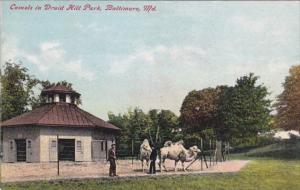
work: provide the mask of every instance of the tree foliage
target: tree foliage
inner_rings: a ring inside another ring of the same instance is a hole
[[[11,63],[9,62],[4,63],[3,74],[1,70],[1,98],[2,102],[1,107],[2,118],[1,119],[2,121],[6,120],[30,110],[35,101],[34,91],[34,87],[39,83],[39,80],[32,76],[28,73],[28,69],[24,67],[20,64]]]
[[[215,88],[206,88],[198,91],[194,90],[189,93],[185,98],[182,105],[180,112],[181,114],[180,118],[184,128],[195,129],[191,131],[201,131],[210,128],[215,128],[218,123],[217,119],[218,117],[218,112],[217,112],[221,95],[227,87],[225,86],[219,86]]]
[[[216,138],[222,140],[228,140],[231,138],[243,138],[257,135],[258,132],[264,130],[270,121],[269,109],[270,101],[266,98],[268,94],[266,87],[262,85],[256,85],[258,78],[252,74],[237,79],[235,87],[220,86],[213,88],[207,88],[202,90],[196,91],[195,90],[189,93],[184,100],[181,109],[181,114],[180,119],[183,128],[187,129],[187,133],[195,139],[195,134],[199,134],[203,138]]]
[[[65,81],[60,81],[56,83],[53,83],[47,80],[45,81],[40,80],[33,76],[29,74],[29,70],[21,64],[12,63],[10,62],[6,62],[3,67],[3,70],[1,70],[1,102],[2,100],[1,107],[1,121],[4,121],[40,106],[43,102],[43,98],[39,95],[42,89],[51,87],[51,86],[59,84],[64,85],[70,89],[72,89],[72,83]],[[79,99],[78,103],[81,104],[81,99]]]
[[[292,129],[300,131],[300,65],[296,65],[296,66],[291,67],[289,71],[289,76],[287,76],[284,83],[283,84],[284,89],[282,93],[278,96],[277,100],[278,100],[276,104],[275,104],[277,111],[276,126],[287,130]]]
[[[133,110],[129,109],[127,113],[121,114],[116,115],[110,112],[108,115],[109,118],[109,122],[117,126],[121,129],[121,134],[117,138],[117,147],[118,151],[125,154],[131,153],[132,144],[133,142],[133,146],[134,154],[138,154],[140,145],[145,138],[149,140],[151,144],[161,146],[165,141],[169,140],[173,140],[177,134],[176,129],[178,129],[178,117],[172,112],[168,110],[163,110],[151,109],[148,113],[144,113],[140,108],[136,108]]]
[[[249,75],[241,77],[237,81],[235,86],[226,90],[222,97],[220,102],[219,113],[219,119],[223,125],[219,125],[220,129],[218,131],[223,133],[223,139],[230,139],[231,137],[238,138],[243,138],[256,136],[258,132],[264,131],[268,128],[270,121],[270,100],[267,99],[268,92],[266,87],[262,85],[256,85],[258,77],[251,73]]]
[[[195,90],[190,92],[185,98],[182,105],[180,112],[181,113],[180,117],[181,125],[184,130],[185,135],[184,136],[185,141],[187,145],[200,144],[200,139],[213,139],[218,138],[217,134],[220,134],[215,130],[219,129],[219,118],[218,113],[220,98],[224,92],[228,87],[226,86],[219,86],[215,88],[207,88],[197,91]]]

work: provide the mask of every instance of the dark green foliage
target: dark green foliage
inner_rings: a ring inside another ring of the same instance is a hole
[[[12,63],[6,62],[4,66],[3,73],[1,70],[1,98],[2,102],[1,107],[2,118],[1,119],[2,121],[6,120],[30,110],[36,99],[34,95],[34,89],[39,82],[36,78],[28,73],[28,69],[19,64]]]
[[[228,87],[224,86],[219,86],[215,88],[207,88],[199,91],[193,90],[186,96],[184,100],[180,111],[181,113],[180,119],[181,125],[185,134],[185,138],[184,139],[187,146],[195,145],[200,145],[200,140],[202,137],[203,141],[207,142],[212,139],[216,139],[217,137],[219,127],[220,123],[219,120],[218,113],[220,98],[224,92]]]
[[[169,140],[174,140],[174,136],[177,134],[176,131],[178,128],[178,118],[174,113],[169,110],[161,110],[158,114],[158,119],[156,136],[154,144],[155,143],[161,145],[166,141]],[[154,125],[153,127],[155,127]]]
[[[258,78],[251,73],[247,76],[244,76],[238,79],[235,86],[231,88],[227,89],[221,98],[219,109],[219,120],[222,121],[222,125],[219,125],[220,129],[218,131],[223,133],[223,139],[240,138],[254,137],[260,132],[267,130],[270,123],[270,101],[266,98],[268,94],[267,88],[262,85],[256,85]]]
[[[189,93],[185,98],[182,104],[180,111],[181,114],[180,119],[184,128],[188,128],[191,131],[200,131],[211,128],[216,128],[218,124],[218,112],[217,112],[219,105],[219,101],[220,97],[224,92],[228,88],[225,86],[219,86],[215,88],[206,88],[198,91],[194,90]]]
[[[125,115],[117,114],[119,115],[114,115],[114,114],[110,112],[109,114],[108,112],[109,122],[117,126],[121,129],[119,134],[116,139],[117,149],[118,155],[119,157],[125,155],[123,156],[131,155],[131,139],[132,139],[134,135],[131,133],[129,119],[129,115],[123,114]]]
[[[298,136],[298,138],[294,137],[294,138],[282,140],[278,140],[272,144],[267,145],[253,148],[245,152],[244,155],[248,157],[258,157],[256,158],[264,157],[276,159],[288,159],[295,160],[293,159],[299,160],[300,158],[300,140]]]
[[[275,138],[271,135],[266,135],[268,136],[260,136],[250,137],[242,139],[238,138],[233,138],[231,141],[231,146],[235,148],[230,152],[234,153],[238,153],[245,152],[251,149],[265,146],[277,143],[281,140]]]
[[[129,109],[128,112],[122,115],[120,114],[116,115],[112,113],[108,114],[109,118],[109,122],[119,127],[121,130],[120,134],[117,138],[117,148],[119,156],[130,156],[132,153],[132,144],[133,146],[133,154],[136,155],[139,153],[140,146],[144,139],[148,139],[152,145],[162,146],[165,141],[170,140],[178,139],[178,138],[182,139],[180,132],[176,132],[178,129],[178,117],[172,112],[168,110],[162,110],[160,111],[155,109],[151,110],[147,113],[144,113],[140,108],[135,108],[133,111]]]
[[[185,97],[180,111],[181,111],[180,121],[184,130],[188,135],[193,136],[198,135],[198,138],[211,139],[216,139],[227,141],[236,141],[236,139],[245,139],[251,137],[255,137],[257,133],[266,130],[271,123],[270,114],[270,101],[266,98],[268,94],[266,86],[261,85],[257,85],[258,77],[251,73],[238,79],[235,86],[231,87],[223,86],[219,86],[215,88],[208,88],[198,91],[192,91]]]

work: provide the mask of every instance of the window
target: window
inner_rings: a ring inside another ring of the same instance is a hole
[[[51,148],[56,148],[56,140],[52,140],[51,143]]]
[[[104,143],[105,142],[101,141],[101,151],[105,150],[104,149]]]
[[[66,100],[66,95],[64,94],[59,94],[59,102],[65,102]]]
[[[77,141],[76,147],[77,145],[77,151],[82,151],[82,141]]]
[[[49,95],[48,98],[48,103],[52,103],[54,98],[54,96],[53,95]]]
[[[29,148],[31,148],[32,144],[31,146],[31,140],[28,140],[27,143],[28,143],[27,146]]]
[[[13,150],[13,141],[10,141],[10,149]]]

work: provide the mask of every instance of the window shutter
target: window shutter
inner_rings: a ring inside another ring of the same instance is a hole
[[[58,147],[57,139],[53,138],[50,138],[49,141],[49,161],[57,161],[58,157],[57,159],[57,145]]]
[[[33,147],[32,140],[30,139],[26,139],[26,162],[32,162],[33,160],[33,150],[32,145]]]
[[[10,140],[9,143],[9,148],[8,146],[9,150],[8,148],[7,161],[10,162],[16,162],[16,147],[15,140]]]
[[[81,140],[76,140],[76,147],[75,160],[78,161],[84,161],[84,148],[83,141]]]

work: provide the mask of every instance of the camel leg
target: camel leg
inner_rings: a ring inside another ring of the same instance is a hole
[[[144,172],[144,161],[142,159],[142,172]]]
[[[184,162],[182,161],[181,160],[183,171],[187,171],[186,170],[184,166]]]
[[[162,165],[165,170],[166,172],[167,170],[165,166],[165,159],[162,160]]]
[[[148,169],[149,169],[149,160],[146,160],[146,164]],[[150,173],[150,170],[149,171]]]
[[[176,159],[175,162],[175,167],[174,171],[177,172],[177,165],[178,161]]]

